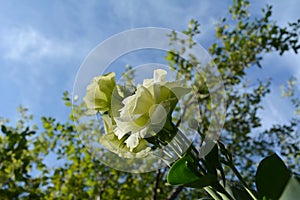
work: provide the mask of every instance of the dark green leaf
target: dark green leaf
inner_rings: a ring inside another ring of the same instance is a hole
[[[199,189],[204,187],[213,185],[217,180],[216,176],[215,176],[211,174],[206,174],[206,175],[199,177],[199,179],[190,183],[184,185],[184,186],[189,187],[195,188],[199,188]]]
[[[256,184],[258,192],[261,197],[265,196],[265,197],[273,199],[278,199],[283,191],[287,183],[290,178],[290,173],[289,171],[283,162],[277,154],[273,154],[273,155],[267,157],[262,160],[259,165],[257,170],[256,177]]]
[[[216,176],[217,175],[217,171],[216,170],[219,166],[220,165],[218,151],[218,147],[216,144],[211,151],[205,156],[206,166],[206,167],[208,171],[208,173],[210,173]]]
[[[7,131],[6,127],[3,125],[2,124],[1,129],[2,133],[6,133]]]

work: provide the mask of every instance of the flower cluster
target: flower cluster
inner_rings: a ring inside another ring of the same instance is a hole
[[[145,79],[142,84],[138,84],[133,94],[124,91],[121,86],[116,83],[115,74],[110,73],[94,78],[91,83],[87,88],[86,96],[83,97],[88,109],[88,114],[93,114],[100,113],[106,133],[99,142],[109,150],[125,157],[134,153],[138,156],[143,154],[149,151],[151,140],[147,139],[161,133],[168,125],[172,117],[172,113],[179,99],[191,91],[183,87],[181,81],[166,81],[167,71],[158,68],[154,72],[153,79]]]

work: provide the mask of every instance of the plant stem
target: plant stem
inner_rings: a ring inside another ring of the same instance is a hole
[[[207,193],[216,200],[222,200],[222,197],[215,191],[210,187],[206,187],[204,188]]]
[[[215,184],[211,186],[214,190],[219,191],[219,195],[223,198],[225,198],[229,200],[234,200],[234,198],[230,195],[232,194],[230,194],[226,191],[225,186],[223,186],[218,182],[215,183]]]
[[[255,200],[257,200],[257,198],[253,192],[252,193],[251,189],[248,185],[244,180],[243,178],[234,165],[230,162],[229,161],[228,165],[233,171],[234,173],[240,181],[244,187],[245,189],[251,197]]]

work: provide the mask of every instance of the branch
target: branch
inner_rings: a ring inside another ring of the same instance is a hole
[[[166,200],[172,200],[176,199],[179,194],[184,188],[183,186],[180,186],[178,187],[172,191],[170,195],[168,196]]]
[[[156,173],[156,176],[153,188],[153,191],[151,200],[156,200],[157,196],[157,190],[159,186],[159,184],[160,176],[161,172],[159,168]]]

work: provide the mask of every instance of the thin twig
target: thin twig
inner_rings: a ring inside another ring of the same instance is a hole
[[[167,196],[166,200],[173,200],[177,198],[177,197],[184,188],[183,186],[180,186],[178,187],[172,191],[168,197]]]
[[[151,200],[156,200],[157,198],[157,193],[159,185],[159,183],[161,171],[159,168],[156,172],[156,176],[153,188],[153,191]]]

